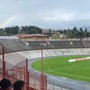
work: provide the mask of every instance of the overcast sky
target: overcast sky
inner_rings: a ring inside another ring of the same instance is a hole
[[[65,28],[71,27],[69,28],[76,26],[90,26],[90,0],[0,0],[0,27],[3,27],[17,25],[21,26],[24,25],[33,25],[38,26],[42,28],[50,28],[54,29]]]

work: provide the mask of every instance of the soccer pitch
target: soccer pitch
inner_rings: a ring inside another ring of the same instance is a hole
[[[69,78],[72,79],[85,81],[90,82],[90,60],[86,60],[73,62],[68,62],[69,59],[74,59],[88,57],[86,56],[64,56],[62,57],[48,58],[43,61],[44,65],[44,73],[46,73],[52,75],[63,77]],[[42,65],[41,64],[41,60],[34,62],[32,65],[33,68],[39,71],[43,70],[41,69]]]

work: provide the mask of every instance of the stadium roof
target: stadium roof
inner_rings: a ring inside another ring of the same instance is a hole
[[[40,34],[19,34],[16,36],[21,37],[48,37],[48,35]]]

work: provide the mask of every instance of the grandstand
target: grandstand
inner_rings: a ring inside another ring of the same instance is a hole
[[[36,49],[34,50],[43,49],[62,49],[69,48],[67,49],[72,48],[89,48],[90,46],[88,45],[87,47],[87,42],[89,45],[89,41],[75,40],[71,41],[73,40],[68,40],[62,41],[64,40],[55,41],[57,40],[51,41],[53,40],[49,41],[51,40],[46,41],[48,40],[44,41],[46,40],[41,41],[43,40],[39,41],[27,41],[29,46],[30,46],[32,50]]]
[[[2,54],[2,46],[6,47],[5,48],[5,59],[7,66],[7,68],[12,69],[19,66],[20,68],[20,66],[24,66],[25,64],[25,62],[26,58],[30,60],[37,59],[37,58],[41,58],[41,51],[43,48],[43,57],[50,57],[69,55],[90,55],[89,52],[90,54],[90,40],[80,40],[82,39],[76,40],[45,40],[33,41],[35,40],[28,41],[24,41],[16,39],[9,39],[5,40],[7,39],[3,39],[1,40],[0,41],[0,54]],[[63,89],[61,88],[55,90],[78,90],[78,89],[74,89],[76,88],[68,85],[62,85],[60,86],[65,88]],[[35,73],[31,74],[31,77],[32,75],[35,81],[34,82],[31,78],[31,80],[34,84],[35,82],[36,81],[37,83],[37,80],[35,80],[36,79],[38,78],[40,82],[40,75],[39,77],[37,73],[37,78],[36,76],[35,78],[36,75],[33,74]],[[25,71],[22,72],[22,70],[17,72],[15,70],[15,72],[21,75],[20,73],[21,71],[22,73]],[[48,90],[48,89],[40,89],[40,85],[38,85],[39,87],[39,89],[37,88],[39,90]],[[54,90],[56,89],[50,89],[50,87],[49,85],[49,90]],[[0,56],[1,59],[3,57],[1,56]],[[79,90],[83,90],[84,89],[80,89]],[[11,73],[10,70],[9,73]],[[81,84],[80,88],[82,86]],[[24,78],[23,75],[22,77]],[[0,66],[1,68],[1,64]],[[32,86],[34,86],[33,84]],[[88,88],[87,90],[89,90]],[[20,77],[21,79],[21,76]]]
[[[45,40],[33,41],[35,40],[31,41],[33,40],[29,41],[22,41],[17,39],[11,40],[13,39],[7,40],[9,39],[5,40],[0,40],[0,46],[4,46],[6,48],[6,52],[12,52],[23,51],[34,50],[49,49],[69,49],[73,48],[71,49],[76,48],[90,48],[90,40]]]

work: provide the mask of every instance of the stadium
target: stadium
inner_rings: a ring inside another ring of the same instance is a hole
[[[90,36],[90,0],[1,0],[0,5],[0,90],[90,90]],[[5,82],[2,81],[5,80]]]
[[[89,76],[90,76],[89,70],[90,70],[89,66],[90,62],[90,56],[89,58],[90,52],[90,40],[86,39],[65,39],[61,40],[57,39],[37,40],[20,40],[17,38],[7,38],[9,39],[3,38],[5,39],[0,39],[0,45],[1,53],[0,51],[1,57],[0,55],[1,60],[0,61],[1,73],[0,75],[10,79],[12,82],[16,80],[21,79],[25,81],[27,90],[90,90],[90,80]]]

